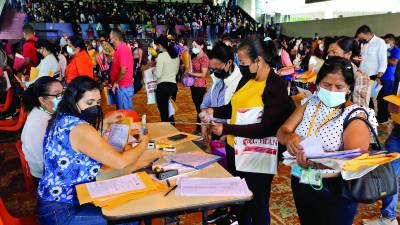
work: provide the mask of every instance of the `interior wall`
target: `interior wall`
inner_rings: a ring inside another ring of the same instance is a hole
[[[281,33],[288,36],[293,37],[313,37],[315,32],[319,33],[319,37],[330,36],[354,36],[356,31],[358,27],[365,24],[371,27],[373,32],[378,35],[384,35],[388,33],[392,33],[400,37],[400,28],[399,24],[400,18],[400,13],[393,13],[389,14],[385,14],[365,16],[351,17],[330,19],[298,22],[281,23]]]
[[[237,5],[240,7],[250,15],[251,17],[256,18],[255,1],[256,0],[237,0]]]

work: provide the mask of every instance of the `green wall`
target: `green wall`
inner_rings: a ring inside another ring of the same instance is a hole
[[[315,32],[319,33],[319,37],[330,36],[354,36],[356,31],[358,27],[365,24],[371,27],[373,32],[378,35],[384,35],[388,33],[392,33],[400,37],[400,13],[393,13],[391,14],[385,14],[366,16],[340,18],[321,20],[308,21],[300,22],[282,23],[281,30],[282,34],[292,37],[313,37]]]

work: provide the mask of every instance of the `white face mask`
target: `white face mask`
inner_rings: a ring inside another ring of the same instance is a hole
[[[192,53],[197,55],[198,54],[200,53],[200,49],[198,48],[192,48]]]
[[[391,49],[392,48],[390,44],[389,43],[385,44],[387,45],[387,49]]]
[[[332,108],[340,105],[346,102],[346,93],[348,92],[336,92],[330,91],[321,87],[319,87],[319,90],[317,94],[318,98],[327,106]]]
[[[319,44],[319,48],[321,52],[322,51],[324,50],[324,44]]]
[[[73,55],[75,55],[75,53],[72,48],[71,49],[68,45],[67,47],[67,50],[68,54],[72,56]]]

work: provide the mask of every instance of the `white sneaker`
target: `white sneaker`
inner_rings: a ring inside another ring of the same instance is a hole
[[[372,219],[363,219],[362,221],[363,225],[398,225],[398,223],[397,219],[395,219],[391,220],[382,216],[378,217],[380,218]]]

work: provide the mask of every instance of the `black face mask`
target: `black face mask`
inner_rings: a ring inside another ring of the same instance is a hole
[[[85,109],[86,110],[81,110],[80,118],[84,120],[93,126],[97,128],[96,125],[100,114],[101,116],[102,111],[100,106],[99,105],[95,105]]]
[[[240,71],[243,76],[248,78],[249,79],[255,79],[257,74],[258,73],[251,73],[249,69],[249,66],[240,65],[240,67],[239,65]]]
[[[214,74],[214,76],[220,79],[224,79],[228,77],[230,74],[230,73],[225,71],[224,69],[225,68],[226,64],[225,64],[224,68],[221,69],[210,69],[210,73]]]
[[[362,44],[366,44],[370,41],[366,40],[360,40],[360,43]]]

